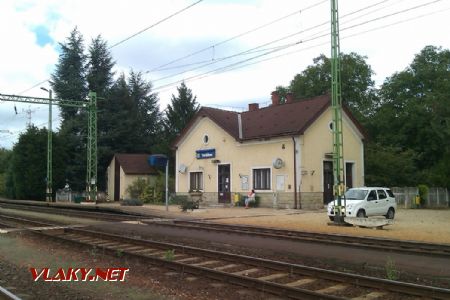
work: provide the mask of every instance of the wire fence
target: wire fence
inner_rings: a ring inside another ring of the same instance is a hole
[[[432,208],[450,208],[450,190],[445,188],[437,187],[430,187],[427,195],[425,195],[425,198],[420,204],[421,207]],[[416,197],[419,193],[418,187],[393,187],[392,190],[396,198],[397,204],[400,208],[415,208],[419,206],[416,202]]]

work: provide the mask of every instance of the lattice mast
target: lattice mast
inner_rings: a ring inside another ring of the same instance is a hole
[[[344,179],[343,141],[342,108],[341,79],[340,48],[339,28],[338,5],[338,0],[331,0],[331,66],[332,96],[333,130],[333,174],[334,180],[333,191],[334,199],[337,201],[335,219],[335,223],[343,223],[343,219],[342,214],[343,210],[342,203],[343,195],[345,190]]]
[[[87,168],[87,190],[89,194],[89,199],[96,202],[97,196],[97,97],[95,92],[89,92],[89,102],[83,101],[65,100],[59,99],[45,98],[24,96],[0,94],[0,101],[18,102],[27,103],[41,104],[56,105],[88,109],[88,130],[87,153],[87,159],[88,163]],[[52,184],[52,159],[51,112],[51,107],[49,110],[49,126],[48,145],[49,145],[47,153],[47,176],[46,193],[51,192]]]

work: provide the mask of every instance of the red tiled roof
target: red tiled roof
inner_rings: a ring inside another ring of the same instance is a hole
[[[241,113],[242,127],[242,138],[239,138],[238,112],[228,111],[206,107],[202,107],[173,143],[175,147],[181,139],[190,129],[200,117],[208,117],[237,140],[247,140],[299,134],[303,134],[308,127],[331,105],[331,99],[329,94],[302,100],[291,103],[274,105],[252,111],[248,111]],[[344,106],[344,110],[365,137],[365,131],[352,115],[348,109]]]
[[[148,159],[151,154],[115,154],[115,157],[125,173],[126,174],[135,174],[133,175],[142,174],[157,174],[156,170],[148,164]]]
[[[309,126],[330,104],[330,99],[329,95],[325,95],[313,98],[286,104],[276,105],[242,113],[242,122],[243,134],[242,139],[244,140],[285,135],[302,134]]]

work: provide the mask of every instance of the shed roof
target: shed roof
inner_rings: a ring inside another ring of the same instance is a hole
[[[151,154],[114,154],[117,161],[122,168],[125,174],[133,175],[142,174],[157,174],[157,170],[148,164],[148,158]]]

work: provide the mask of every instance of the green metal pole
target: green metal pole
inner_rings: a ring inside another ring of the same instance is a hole
[[[88,122],[88,127],[87,156],[87,189],[89,200],[97,202],[97,97],[95,92],[89,92],[89,99]]]
[[[47,163],[47,200],[48,202],[52,202],[52,91],[53,90],[49,89],[49,115],[48,128],[48,132]]]
[[[341,82],[340,50],[339,27],[338,7],[337,0],[331,0],[331,67],[332,89],[332,101],[333,123],[333,164],[334,184],[333,188],[334,192],[334,199],[337,200],[335,219],[335,223],[340,224],[344,224],[342,213],[343,213],[342,200],[344,189],[344,172],[343,167],[344,163],[343,158],[343,142],[342,107]]]

